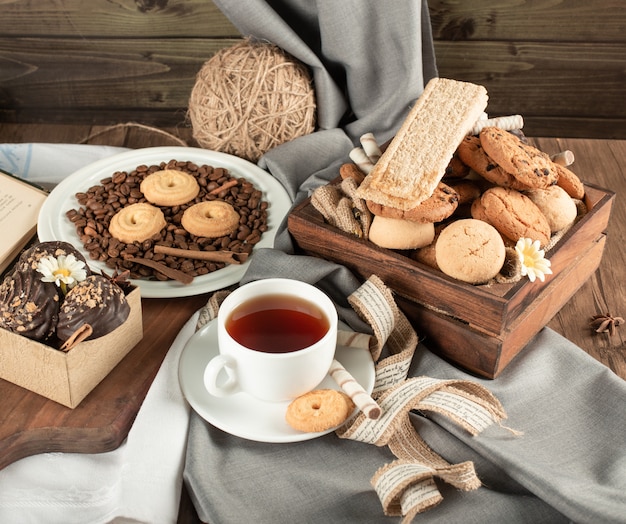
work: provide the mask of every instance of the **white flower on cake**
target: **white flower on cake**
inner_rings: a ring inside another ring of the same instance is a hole
[[[542,283],[545,279],[545,275],[552,274],[552,270],[550,269],[551,263],[549,260],[544,258],[545,252],[540,247],[540,243],[529,238],[520,238],[515,246],[515,250],[521,263],[521,276],[527,276],[532,283],[538,278]]]
[[[72,253],[68,255],[60,255],[56,258],[52,256],[43,257],[38,263],[37,270],[44,276],[40,279],[44,282],[54,282],[65,293],[79,282],[85,280],[87,276],[84,262],[76,259]]]

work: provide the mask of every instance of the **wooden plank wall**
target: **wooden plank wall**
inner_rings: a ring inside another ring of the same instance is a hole
[[[241,36],[209,0],[0,0],[0,122],[57,122],[110,124],[131,121],[157,126],[185,125],[186,106],[198,69],[214,52],[237,41]],[[489,114],[524,114],[528,135],[611,138],[626,138],[626,107],[623,101],[626,83],[626,2],[619,0],[429,0],[439,75],[484,84],[490,93]]]

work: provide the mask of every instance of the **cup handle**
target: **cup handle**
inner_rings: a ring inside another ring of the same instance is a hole
[[[217,397],[224,397],[234,393],[239,389],[236,372],[236,360],[227,355],[216,355],[207,365],[204,374],[204,384],[209,393]],[[222,383],[218,385],[218,379],[222,372],[226,374],[226,380]]]

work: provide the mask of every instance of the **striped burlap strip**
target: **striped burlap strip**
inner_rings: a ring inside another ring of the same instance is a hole
[[[417,432],[409,417],[410,410],[418,410],[423,413],[434,412],[446,416],[474,436],[493,423],[498,423],[507,416],[499,401],[484,387],[474,382],[461,380],[444,380],[427,377],[407,378],[408,371],[418,344],[418,337],[407,318],[398,308],[391,292],[378,277],[373,276],[348,298],[351,306],[372,328],[374,335],[370,341],[370,350],[376,366],[376,378],[373,395],[381,409],[381,414],[375,421],[359,413],[335,432],[339,437],[381,446],[388,446],[398,459],[379,469],[371,480],[387,515],[403,516],[403,522],[410,522],[415,515],[440,503],[442,498],[433,478],[439,478],[461,490],[476,490],[481,484],[470,461],[452,465],[430,449]],[[383,357],[383,347],[389,352]]]

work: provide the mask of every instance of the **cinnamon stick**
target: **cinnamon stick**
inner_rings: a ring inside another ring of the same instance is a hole
[[[76,330],[64,343],[60,348],[62,352],[67,352],[80,343],[88,338],[93,332],[93,327],[89,324],[84,324]]]
[[[171,247],[156,244],[154,247],[154,252],[167,255],[187,258],[207,261],[220,262],[235,264],[240,264],[246,261],[249,255],[248,253],[238,253],[230,251],[205,251],[185,249]]]
[[[185,284],[190,284],[193,280],[194,277],[181,271],[170,267],[164,264],[143,258],[130,258],[131,261],[151,268],[161,273],[167,277]]]
[[[232,187],[237,185],[238,181],[236,179],[232,179],[217,187],[208,192],[208,194],[213,195],[219,194],[219,193]]]

